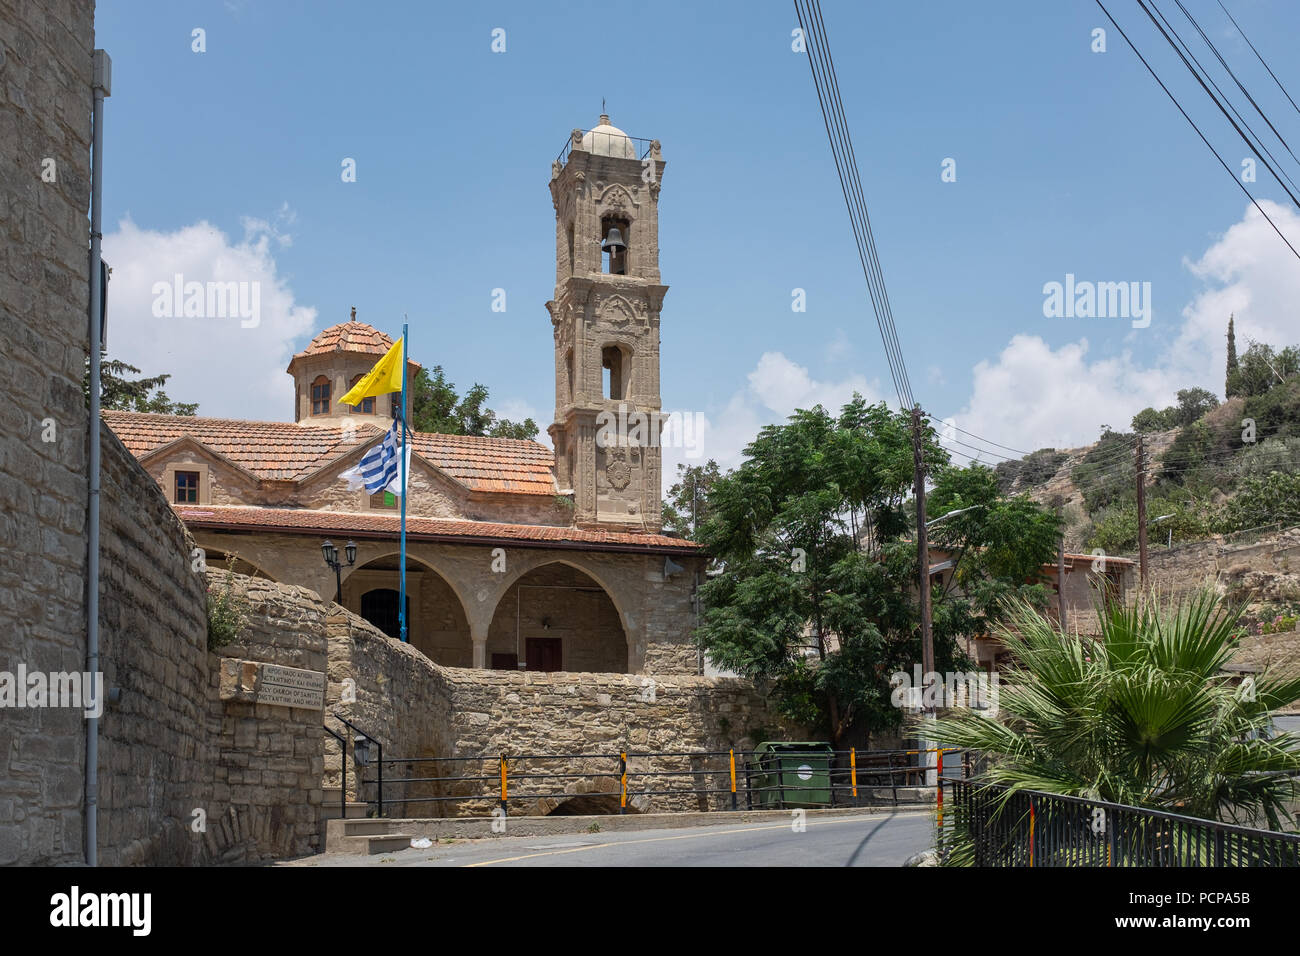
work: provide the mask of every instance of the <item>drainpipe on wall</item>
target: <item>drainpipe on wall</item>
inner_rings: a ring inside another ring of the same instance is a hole
[[[90,238],[90,300],[89,313],[90,348],[89,475],[87,537],[88,554],[87,577],[87,672],[92,675],[99,674],[99,556],[101,452],[100,443],[101,332],[100,319],[103,297],[101,265],[103,109],[105,98],[111,94],[111,60],[105,50],[98,49],[93,52],[92,183]],[[86,731],[85,823],[85,858],[88,866],[97,866],[98,718],[87,718]]]

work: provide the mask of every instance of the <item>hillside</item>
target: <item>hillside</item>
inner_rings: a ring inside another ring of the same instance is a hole
[[[1089,551],[1099,548],[1110,554],[1129,554],[1137,547],[1137,444],[1142,439],[1149,464],[1145,481],[1149,541],[1173,545],[1275,524],[1300,524],[1300,372],[1290,370],[1300,351],[1290,347],[1276,354],[1266,346],[1252,346],[1247,356],[1256,355],[1274,377],[1250,381],[1240,393],[1222,403],[1207,390],[1196,388],[1179,391],[1179,405],[1162,410],[1146,409],[1136,415],[1128,431],[1106,430],[1096,443],[1072,449],[1041,449],[1018,460],[1003,461],[995,468],[1003,491],[1062,508],[1066,524],[1066,546],[1073,550]]]

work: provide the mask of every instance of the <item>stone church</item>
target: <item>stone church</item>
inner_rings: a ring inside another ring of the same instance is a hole
[[[593,130],[574,130],[552,169],[550,189],[556,216],[555,298],[547,304],[554,336],[555,413],[548,430],[555,451],[535,441],[414,433],[408,499],[408,617],[411,644],[439,664],[456,667],[693,675],[700,668],[691,633],[703,560],[693,543],[661,534],[659,323],[664,293],[658,262],[658,204],[664,166],[660,144],[630,138],[603,116]],[[237,570],[311,588],[397,636],[399,503],[392,495],[350,491],[340,476],[381,438],[395,412],[398,395],[380,396],[351,407],[338,401],[393,343],[388,336],[355,318],[321,331],[287,366],[294,383],[293,421],[265,422],[105,411],[104,420],[160,486],[211,564],[237,556]],[[631,436],[600,427],[621,414],[649,416],[655,427]],[[338,576],[322,554],[327,539],[341,555]],[[421,367],[408,355],[408,377]]]

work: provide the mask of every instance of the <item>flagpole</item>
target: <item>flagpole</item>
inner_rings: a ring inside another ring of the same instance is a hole
[[[409,353],[408,326],[404,322],[402,337],[402,394],[400,407],[402,422],[402,445],[400,461],[401,472],[400,563],[400,584],[399,607],[400,641],[407,642],[408,624],[406,614],[406,580],[407,576],[406,543],[407,467],[408,448],[407,409],[407,357]]]

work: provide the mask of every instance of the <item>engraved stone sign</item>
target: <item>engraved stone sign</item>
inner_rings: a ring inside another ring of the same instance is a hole
[[[323,672],[235,659],[223,659],[221,663],[220,696],[221,700],[234,700],[267,705],[323,710],[327,678]]]
[[[323,709],[326,684],[326,674],[320,672],[277,665],[265,664],[260,669],[260,677],[255,696],[256,703],[316,709]]]

